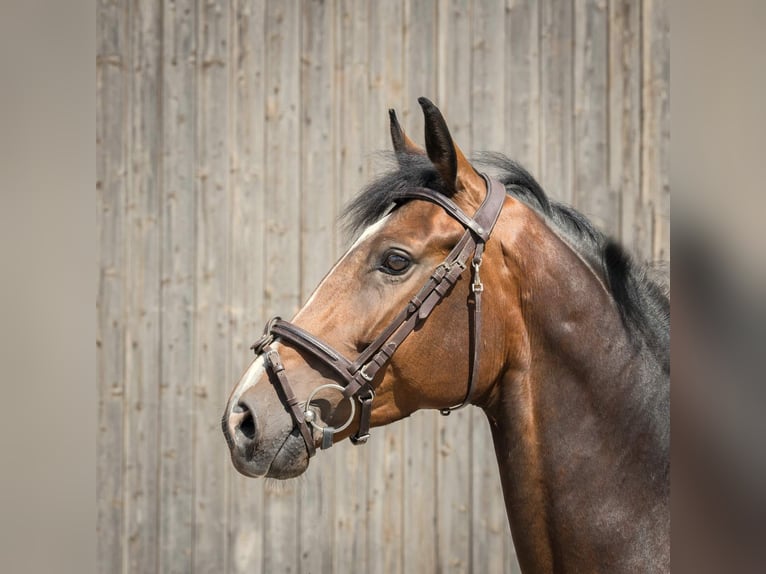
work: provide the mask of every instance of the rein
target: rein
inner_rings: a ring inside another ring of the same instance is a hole
[[[310,407],[310,402],[319,390],[326,388],[337,390],[346,398],[359,400],[361,413],[359,428],[350,438],[353,444],[365,444],[369,436],[371,410],[375,394],[371,382],[411,332],[428,317],[434,308],[449,292],[467,266],[470,256],[473,278],[471,289],[473,301],[471,349],[471,365],[466,394],[460,404],[440,409],[442,416],[469,404],[478,373],[480,354],[481,314],[481,296],[484,288],[479,273],[484,249],[501,211],[506,194],[504,185],[482,173],[487,186],[486,197],[472,218],[467,215],[451,200],[442,194],[426,188],[413,188],[403,193],[402,199],[419,199],[437,204],[466,229],[463,235],[444,261],[435,269],[430,278],[378,337],[352,362],[326,343],[297,326],[278,317],[272,318],[265,327],[264,334],[252,347],[256,355],[263,354],[265,367],[272,381],[282,392],[289,411],[305,442],[310,458],[317,451],[309,424],[322,432],[321,449],[332,447],[334,434],[348,428],[355,416],[355,403],[351,400],[352,409],[348,420],[341,427],[319,426],[316,421],[316,414]],[[278,351],[272,344],[278,338],[310,353],[335,372],[345,384],[325,384],[315,388],[305,402],[300,403],[294,394]]]

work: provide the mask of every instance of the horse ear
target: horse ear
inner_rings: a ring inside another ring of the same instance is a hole
[[[390,131],[393,147],[398,158],[402,154],[408,154],[425,155],[425,151],[411,140],[404,132],[399,123],[394,109],[389,109],[390,125]]]
[[[484,181],[466,158],[460,149],[453,141],[445,121],[439,109],[427,98],[423,97],[417,99],[423,110],[425,121],[425,134],[426,148],[428,156],[444,182],[452,191],[467,190],[475,190],[480,193],[484,191],[485,185]]]

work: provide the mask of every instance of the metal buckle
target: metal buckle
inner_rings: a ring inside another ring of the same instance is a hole
[[[261,354],[264,348],[269,345],[274,341],[274,336],[270,333],[266,333],[254,343],[253,343],[250,348],[257,355]]]
[[[360,369],[359,373],[362,378],[366,381],[368,382],[372,382],[375,376],[371,376],[366,373],[365,370],[369,365],[371,363],[367,363]]]
[[[484,288],[483,284],[480,278],[480,272],[481,260],[477,261],[479,262],[475,261],[472,264],[474,275],[474,279],[471,288],[473,293],[479,293],[483,292]]]
[[[358,394],[356,396],[358,401],[361,403],[374,400],[375,396],[375,394],[374,390],[370,387],[367,388],[369,394],[362,396],[364,395]]]
[[[353,436],[352,434],[349,438],[354,445],[361,445],[366,444],[366,443],[370,436],[369,432],[361,436],[357,437]]]

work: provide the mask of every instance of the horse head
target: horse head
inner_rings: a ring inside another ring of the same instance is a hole
[[[453,141],[442,114],[429,100],[420,98],[425,118],[425,150],[417,146],[403,131],[392,109],[390,113],[391,136],[399,167],[358,197],[348,210],[363,232],[325,277],[291,322],[271,321],[262,340],[253,346],[258,354],[231,393],[223,419],[223,428],[235,467],[246,475],[288,478],[304,472],[317,446],[325,448],[349,436],[357,443],[365,441],[369,428],[391,423],[427,407],[447,413],[453,408],[486,400],[496,379],[515,361],[508,353],[507,333],[519,333],[507,300],[507,275],[495,262],[503,259],[501,242],[488,240],[502,209],[506,218],[515,200],[507,195],[503,186],[478,173]],[[495,296],[481,299],[482,290]]]

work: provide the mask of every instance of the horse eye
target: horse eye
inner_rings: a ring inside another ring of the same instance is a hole
[[[388,252],[379,268],[383,272],[392,275],[402,275],[409,267],[411,262],[408,256],[400,252]]]

